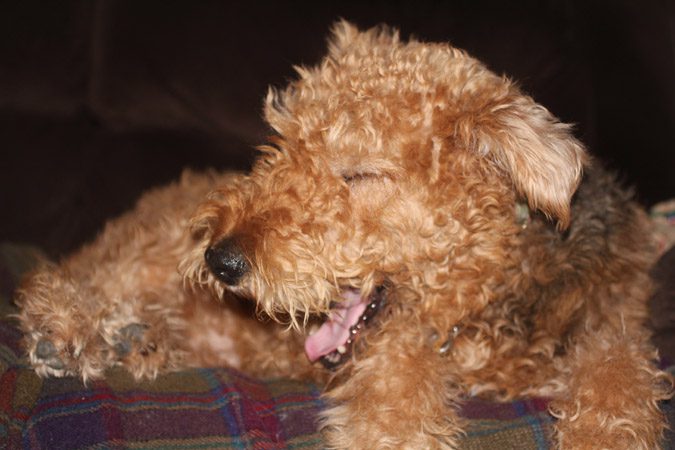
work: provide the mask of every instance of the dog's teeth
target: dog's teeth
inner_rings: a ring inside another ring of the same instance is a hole
[[[312,325],[309,329],[308,333],[310,336],[317,332],[319,330],[319,326],[317,325]]]
[[[347,350],[345,346],[343,345],[341,345],[337,347],[337,351],[341,354],[345,354]]]

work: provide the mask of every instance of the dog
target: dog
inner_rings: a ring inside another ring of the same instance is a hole
[[[57,265],[47,263],[27,278],[16,296],[30,362],[40,376],[97,378],[111,365],[123,365],[137,378],[153,378],[160,372],[195,366],[229,366],[259,377],[292,377],[324,384],[327,407],[320,420],[328,448],[457,448],[463,425],[456,404],[469,395],[505,400],[523,396],[549,396],[560,449],[657,449],[666,423],[657,403],[670,396],[670,378],[656,367],[657,354],[645,324],[651,285],[647,272],[653,259],[646,215],[608,173],[593,161],[568,127],[503,76],[498,76],[464,52],[449,45],[401,40],[397,31],[383,26],[363,31],[343,20],[334,25],[326,57],[315,67],[297,67],[298,78],[283,90],[270,89],[264,103],[264,116],[274,132],[249,173],[184,173],[179,182],[144,194],[134,210],[108,223],[97,239]]]

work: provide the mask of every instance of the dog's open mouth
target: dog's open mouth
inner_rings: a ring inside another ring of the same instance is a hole
[[[355,289],[346,289],[342,294],[344,301],[337,304],[333,307],[326,320],[317,331],[309,335],[305,342],[305,350],[308,357],[312,362],[319,360],[325,367],[332,370],[338,367],[346,361],[351,353],[352,345],[361,332],[383,306],[385,298],[385,291],[384,287],[377,287],[369,297],[362,297],[359,291]]]

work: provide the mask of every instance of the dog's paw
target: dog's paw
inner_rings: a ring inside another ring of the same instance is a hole
[[[104,366],[100,353],[100,347],[95,341],[96,339],[85,339],[81,336],[70,336],[66,337],[57,332],[49,331],[39,333],[34,333],[26,338],[29,362],[39,376],[47,377],[81,376],[84,380],[97,378],[101,376]]]
[[[118,331],[115,336],[115,341],[113,348],[118,357],[122,359],[136,352],[141,356],[148,356],[152,353],[157,351],[157,344],[146,339],[146,333],[149,327],[140,323],[132,323],[125,326]]]
[[[168,332],[159,324],[150,325],[142,322],[133,322],[124,325],[110,332],[110,338],[106,339],[110,348],[110,357],[114,360],[114,364],[123,365],[136,379],[147,378],[155,378],[159,372],[173,368],[175,357],[180,354],[168,340]]]
[[[21,310],[17,317],[24,336],[23,341],[31,365],[40,376],[49,376],[60,377],[73,375],[88,379],[100,376],[104,365],[101,357],[102,341],[98,330],[99,318],[104,311],[96,296],[84,288],[56,266],[46,265],[23,282],[14,299]]]
[[[54,372],[58,374],[66,368],[66,363],[60,354],[60,352],[51,340],[43,338],[38,340],[34,350],[34,356],[33,358],[35,365],[43,365],[46,370]]]

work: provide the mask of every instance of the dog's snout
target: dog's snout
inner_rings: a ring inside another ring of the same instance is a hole
[[[225,239],[208,248],[205,253],[205,259],[211,271],[218,279],[231,286],[236,285],[240,280],[249,270],[249,265],[240,247],[232,239]]]

